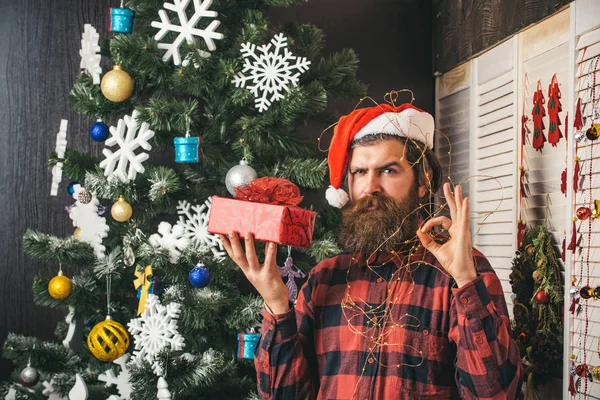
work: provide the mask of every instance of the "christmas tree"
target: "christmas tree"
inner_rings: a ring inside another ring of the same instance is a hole
[[[358,99],[367,89],[355,76],[359,60],[351,49],[323,56],[324,36],[316,26],[291,24],[282,29],[273,28],[263,12],[265,7],[290,5],[303,0],[131,0],[110,11],[112,33],[99,32],[86,24],[81,48],[82,72],[68,97],[74,108],[91,122],[90,136],[105,148],[101,160],[68,147],[68,121],[60,123],[56,151],[48,157],[52,175],[52,192],[55,196],[64,178],[75,201],[64,205],[76,228],[72,237],[58,237],[28,230],[24,237],[25,252],[49,265],[34,280],[33,292],[37,305],[64,309],[68,317],[56,327],[57,344],[11,333],[3,346],[3,355],[14,363],[14,381],[2,384],[0,394],[8,399],[210,399],[255,398],[256,380],[250,348],[261,319],[262,301],[225,253],[218,237],[206,231],[212,196],[228,197],[258,176],[284,178],[306,190],[322,189],[327,167],[314,142],[303,139],[302,129],[322,130],[338,119],[327,108],[336,99]],[[279,246],[278,259],[291,292],[300,277],[319,261],[339,252],[333,231],[339,215],[325,205],[317,213],[312,245],[307,249]]]

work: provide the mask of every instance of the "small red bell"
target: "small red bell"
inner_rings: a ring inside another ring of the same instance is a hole
[[[580,220],[587,220],[591,214],[591,211],[589,207],[579,207],[576,212],[577,218]]]
[[[543,290],[541,290],[536,293],[536,301],[541,304],[547,304],[549,301],[549,297],[545,291]]]

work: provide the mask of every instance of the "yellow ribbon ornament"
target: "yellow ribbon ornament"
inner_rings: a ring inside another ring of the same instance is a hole
[[[153,274],[152,267],[153,266],[149,265],[142,269],[140,266],[136,267],[134,274],[137,278],[133,282],[136,290],[141,287],[141,290],[139,302],[137,315],[140,315],[146,308],[146,301],[150,287],[151,287],[152,283],[149,279]]]

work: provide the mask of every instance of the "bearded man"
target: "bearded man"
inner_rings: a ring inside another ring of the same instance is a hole
[[[514,399],[520,390],[521,365],[518,348],[511,338],[509,320],[501,284],[486,258],[471,246],[469,203],[457,185],[453,193],[448,182],[443,188],[451,218],[438,216],[424,222],[422,218],[430,196],[437,191],[441,182],[441,165],[432,151],[434,126],[431,115],[409,104],[396,107],[385,105],[359,109],[341,118],[335,129],[328,157],[331,185],[325,194],[330,204],[344,208],[339,240],[345,252],[321,262],[311,271],[295,305],[289,301],[287,289],[276,265],[276,243],[266,243],[264,264],[258,262],[252,236],[244,238],[245,250],[235,231],[221,238],[230,257],[237,263],[265,301],[262,336],[255,355],[259,393],[263,399],[455,399]],[[435,227],[442,227],[450,236],[432,233]],[[345,174],[349,195],[340,187]]]

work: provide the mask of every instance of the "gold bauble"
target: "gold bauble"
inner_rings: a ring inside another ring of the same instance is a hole
[[[99,360],[107,362],[111,362],[124,355],[129,346],[129,337],[127,332],[123,326],[117,322],[107,317],[106,320],[95,325],[90,332],[87,339],[88,347],[93,355]]]
[[[541,270],[537,269],[533,272],[532,276],[535,281],[538,282],[541,280],[542,276]]]
[[[76,227],[76,229],[74,231],[73,235],[75,239],[80,240],[81,236],[81,229],[80,227]]]
[[[131,218],[132,214],[132,208],[130,204],[126,202],[123,196],[120,196],[116,203],[114,203],[111,209],[111,214],[114,219],[119,222],[125,222]]]
[[[48,287],[48,291],[51,296],[56,299],[61,300],[65,299],[71,295],[72,291],[72,284],[69,278],[63,275],[62,271],[59,271],[58,275],[50,280]]]
[[[112,70],[106,73],[102,78],[100,87],[103,94],[107,99],[113,102],[121,102],[130,97],[133,91],[133,80],[129,74],[121,69],[120,65],[115,65]]]

